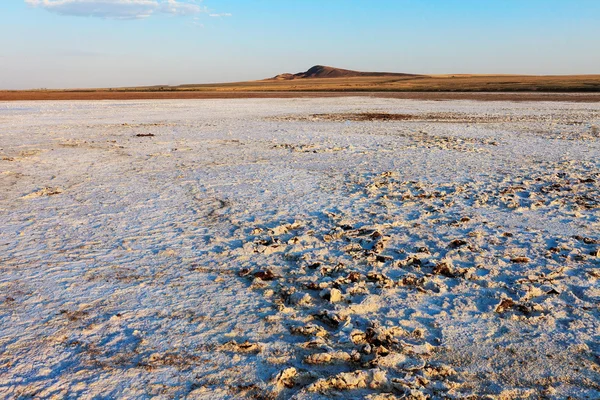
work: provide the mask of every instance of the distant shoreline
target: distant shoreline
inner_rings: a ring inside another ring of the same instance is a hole
[[[197,99],[231,99],[306,98],[367,97],[422,100],[467,100],[490,101],[541,101],[564,102],[587,102],[591,103],[600,102],[600,92],[536,92],[526,91],[494,92],[468,91],[464,92],[452,91],[331,91],[249,91],[179,90],[165,91],[133,90],[42,90],[38,91],[0,91],[0,101],[54,101],[59,100],[72,101],[107,100],[154,100]]]

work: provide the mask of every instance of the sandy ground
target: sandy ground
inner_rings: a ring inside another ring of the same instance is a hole
[[[600,398],[600,103],[431,101],[347,97],[327,99],[271,99],[0,103],[0,398],[293,398],[297,399],[344,398],[559,399]],[[385,117],[389,113],[410,117]]]

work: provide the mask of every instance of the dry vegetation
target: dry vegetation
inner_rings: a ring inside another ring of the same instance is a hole
[[[600,93],[565,92],[561,93],[551,92],[440,92],[360,91],[242,91],[235,90],[227,91],[212,91],[174,90],[164,91],[142,90],[110,90],[73,90],[13,91],[0,91],[0,101],[66,100],[147,100],[200,99],[283,98],[335,98],[353,96],[377,98],[387,98],[421,100],[467,100],[490,101],[557,101],[580,102],[600,102]]]
[[[564,96],[558,96],[554,93],[571,93],[569,100],[600,102],[600,75],[542,76],[510,75],[412,75],[373,73],[373,75],[326,77],[303,77],[291,79],[281,78],[292,74],[284,74],[271,79],[245,82],[191,85],[138,87],[103,89],[68,90],[6,91],[0,91],[0,101],[9,100],[78,100],[109,99],[191,99],[290,97],[334,97],[350,95],[438,100],[465,99],[498,100],[565,100]]]
[[[409,75],[392,77],[388,76],[367,76],[332,78],[281,80],[273,79],[260,81],[212,85],[185,85],[168,89],[173,90],[223,90],[246,91],[392,91],[443,91],[476,92],[501,91],[515,92],[522,91],[575,92],[600,92],[600,75],[552,76],[491,75]]]

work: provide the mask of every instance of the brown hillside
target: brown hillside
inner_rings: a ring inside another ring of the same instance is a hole
[[[279,80],[288,80],[312,78],[339,78],[362,77],[383,77],[390,76],[388,77],[407,76],[418,76],[413,74],[380,72],[363,72],[350,70],[319,65],[317,65],[304,72],[296,73],[297,74],[286,73],[278,75],[270,79]]]

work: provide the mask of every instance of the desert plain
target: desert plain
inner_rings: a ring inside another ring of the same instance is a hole
[[[565,96],[551,99],[410,99],[356,96],[317,98],[92,101],[0,102],[0,398],[74,398],[321,399],[325,398],[414,399],[598,399],[600,393],[600,102],[576,102]]]
[[[251,81],[223,83],[168,85],[102,88],[13,90],[0,90],[0,101],[55,100],[139,100],[272,98],[300,98],[365,97],[429,100],[475,100],[498,101],[561,101],[567,99],[571,102],[600,102],[600,75],[542,75],[454,74],[431,75],[382,72],[362,72],[321,65],[316,65],[305,71],[294,74],[284,73],[271,78]]]

